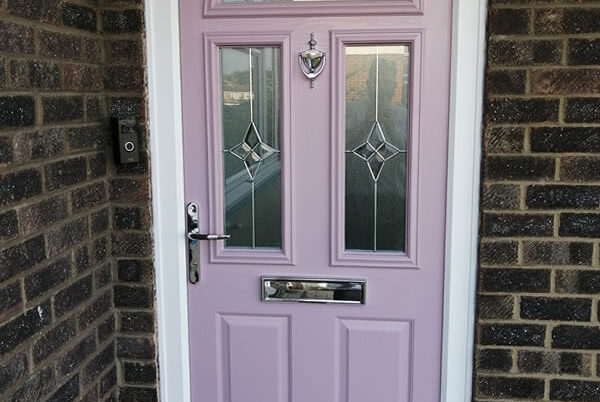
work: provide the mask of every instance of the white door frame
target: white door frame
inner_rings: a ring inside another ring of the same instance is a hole
[[[178,0],[145,0],[147,66],[148,72],[148,108],[151,156],[154,254],[160,383],[161,402],[190,402],[190,386],[186,263],[181,105]],[[486,0],[454,0],[453,14],[450,116],[445,267],[445,280],[441,402],[466,402],[471,400],[473,360],[473,338],[475,314],[475,290],[477,267],[477,242],[479,207],[479,182],[485,39]]]

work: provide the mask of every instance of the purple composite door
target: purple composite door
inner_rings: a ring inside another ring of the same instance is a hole
[[[198,274],[188,286],[192,398],[193,402],[439,402],[440,384],[444,237],[451,4],[449,0],[430,2],[424,0],[253,2],[180,0],[186,200],[197,204],[199,233],[230,234],[229,240],[190,240],[191,258],[198,259]]]

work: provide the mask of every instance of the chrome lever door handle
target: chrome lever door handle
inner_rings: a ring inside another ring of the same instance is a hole
[[[197,241],[202,240],[220,240],[227,239],[231,236],[223,234],[207,234],[199,233],[198,223],[199,217],[199,207],[195,202],[191,202],[186,206],[187,218],[186,226],[187,232],[188,260],[187,262],[188,268],[189,281],[194,284],[200,281],[200,247]]]
[[[189,240],[220,240],[229,239],[231,235],[223,234],[206,234],[198,233],[198,229],[193,229],[195,230],[190,231],[187,236]]]
[[[186,227],[187,235],[188,259],[187,264],[189,281],[193,284],[197,283],[200,279],[200,248],[196,241],[191,237],[190,237],[193,232],[198,232],[198,220],[199,210],[198,206],[195,202],[191,202],[186,206],[187,218]]]

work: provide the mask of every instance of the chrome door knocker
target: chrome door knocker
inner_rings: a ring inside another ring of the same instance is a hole
[[[299,53],[298,55],[300,68],[305,77],[310,80],[310,87],[314,89],[314,80],[318,77],[325,67],[325,52],[322,51],[315,48],[317,42],[315,38],[314,32],[312,32],[310,41],[308,43],[310,48]]]

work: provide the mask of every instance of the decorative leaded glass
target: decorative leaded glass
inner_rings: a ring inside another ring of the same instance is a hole
[[[392,251],[402,252],[405,248],[406,162],[408,91],[408,68],[409,54],[407,45],[382,45],[378,46],[346,46],[345,51],[346,151],[345,220],[345,247],[349,250]]]
[[[279,49],[274,47],[248,48],[224,47],[220,49],[221,63],[222,113],[223,141],[224,145],[225,231],[232,236],[226,243],[226,247],[261,248],[281,248],[281,191],[279,139],[280,135],[279,120],[280,95],[279,90]]]

